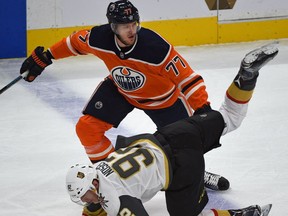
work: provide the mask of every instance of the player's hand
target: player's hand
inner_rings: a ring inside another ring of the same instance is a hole
[[[24,77],[25,80],[29,82],[30,82],[34,81],[35,78],[42,73],[42,72],[48,65],[52,64],[52,60],[47,57],[46,52],[42,52],[44,51],[44,47],[38,46],[32,53],[23,63],[20,69],[20,74],[24,73],[24,72],[28,71],[28,73],[26,77]]]
[[[82,216],[107,216],[107,214],[98,202],[98,204],[91,203],[88,207],[86,206],[84,207],[82,212]]]
[[[212,109],[210,105],[211,104],[206,103],[208,104],[204,104],[201,108],[199,108],[196,110],[195,111],[193,115],[198,115],[211,111]]]

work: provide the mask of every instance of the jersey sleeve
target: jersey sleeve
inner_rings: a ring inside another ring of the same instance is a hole
[[[142,200],[137,199],[137,198],[126,195],[122,195],[124,196],[120,196],[120,207],[118,215],[135,215],[148,216],[148,214],[143,205],[141,201]]]
[[[65,58],[71,56],[81,55],[85,55],[91,52],[91,49],[88,43],[89,42],[90,30],[81,30],[72,34],[66,38],[64,38],[55,44],[50,47],[49,50],[52,55],[54,59],[58,59]]]
[[[185,97],[188,102],[193,109],[193,110],[197,110],[197,109],[210,104],[208,100],[208,95],[205,84],[203,78],[199,74],[195,73],[186,60],[176,51],[173,46],[169,55],[164,64],[165,69],[164,70],[171,81],[175,84]]]

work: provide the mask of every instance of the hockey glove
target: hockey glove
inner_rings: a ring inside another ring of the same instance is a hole
[[[48,65],[52,64],[51,58],[52,58],[51,54],[47,56],[47,52],[42,52],[44,51],[44,47],[38,46],[32,53],[23,63],[20,69],[20,74],[24,73],[24,72],[28,71],[28,73],[26,77],[24,79],[29,82],[35,81],[34,80],[35,78],[42,73],[42,72]]]
[[[205,104],[200,108],[199,108],[196,110],[195,111],[193,115],[199,115],[205,113],[206,113],[212,110],[210,104]]]
[[[85,206],[83,209],[82,214],[82,216],[107,216],[107,214],[98,202],[98,204],[91,203],[89,206]]]

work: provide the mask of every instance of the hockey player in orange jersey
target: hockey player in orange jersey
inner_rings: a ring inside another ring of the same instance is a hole
[[[176,51],[172,45],[155,32],[145,28],[141,28],[138,10],[129,1],[121,0],[109,4],[107,10],[108,24],[96,26],[91,29],[78,31],[56,43],[46,50],[42,47],[37,47],[25,61],[20,69],[20,73],[29,72],[25,80],[31,83],[48,65],[52,64],[52,59],[56,60],[72,56],[92,54],[104,61],[110,74],[98,86],[83,110],[83,115],[79,120],[76,126],[76,132],[89,158],[93,163],[106,158],[108,154],[114,151],[114,147],[109,139],[105,136],[105,132],[113,127],[117,128],[121,121],[135,108],[143,110],[159,128],[181,119],[191,116],[195,112],[199,112],[210,109],[205,85],[202,77],[194,72],[183,57]],[[228,180],[222,187],[216,183],[216,185],[210,185],[209,179],[210,173],[206,172],[207,187],[218,190],[226,190],[229,186]],[[218,179],[222,177],[218,175],[212,175]]]

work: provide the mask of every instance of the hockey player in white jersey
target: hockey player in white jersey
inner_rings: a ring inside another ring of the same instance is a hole
[[[217,112],[213,110],[178,121],[159,129],[153,134],[142,134],[131,137],[117,136],[116,151],[110,154],[107,159],[92,165],[84,165],[78,164],[71,167],[66,175],[66,184],[68,192],[73,202],[84,205],[83,215],[89,216],[104,215],[116,216],[129,215],[143,216],[148,215],[142,203],[150,200],[158,191],[165,191],[167,209],[170,215],[179,216],[267,216],[272,206],[271,203],[262,207],[258,205],[252,205],[246,208],[222,210],[215,209],[203,210],[208,201],[208,197],[204,185],[204,173],[205,167],[204,154],[209,151],[220,146],[219,141],[221,136],[239,127],[246,114],[248,103],[252,96],[261,67],[277,55],[278,50],[274,44],[269,44],[247,54],[241,63],[240,69],[232,84],[228,87],[223,104]],[[102,209],[95,208],[100,202]]]

